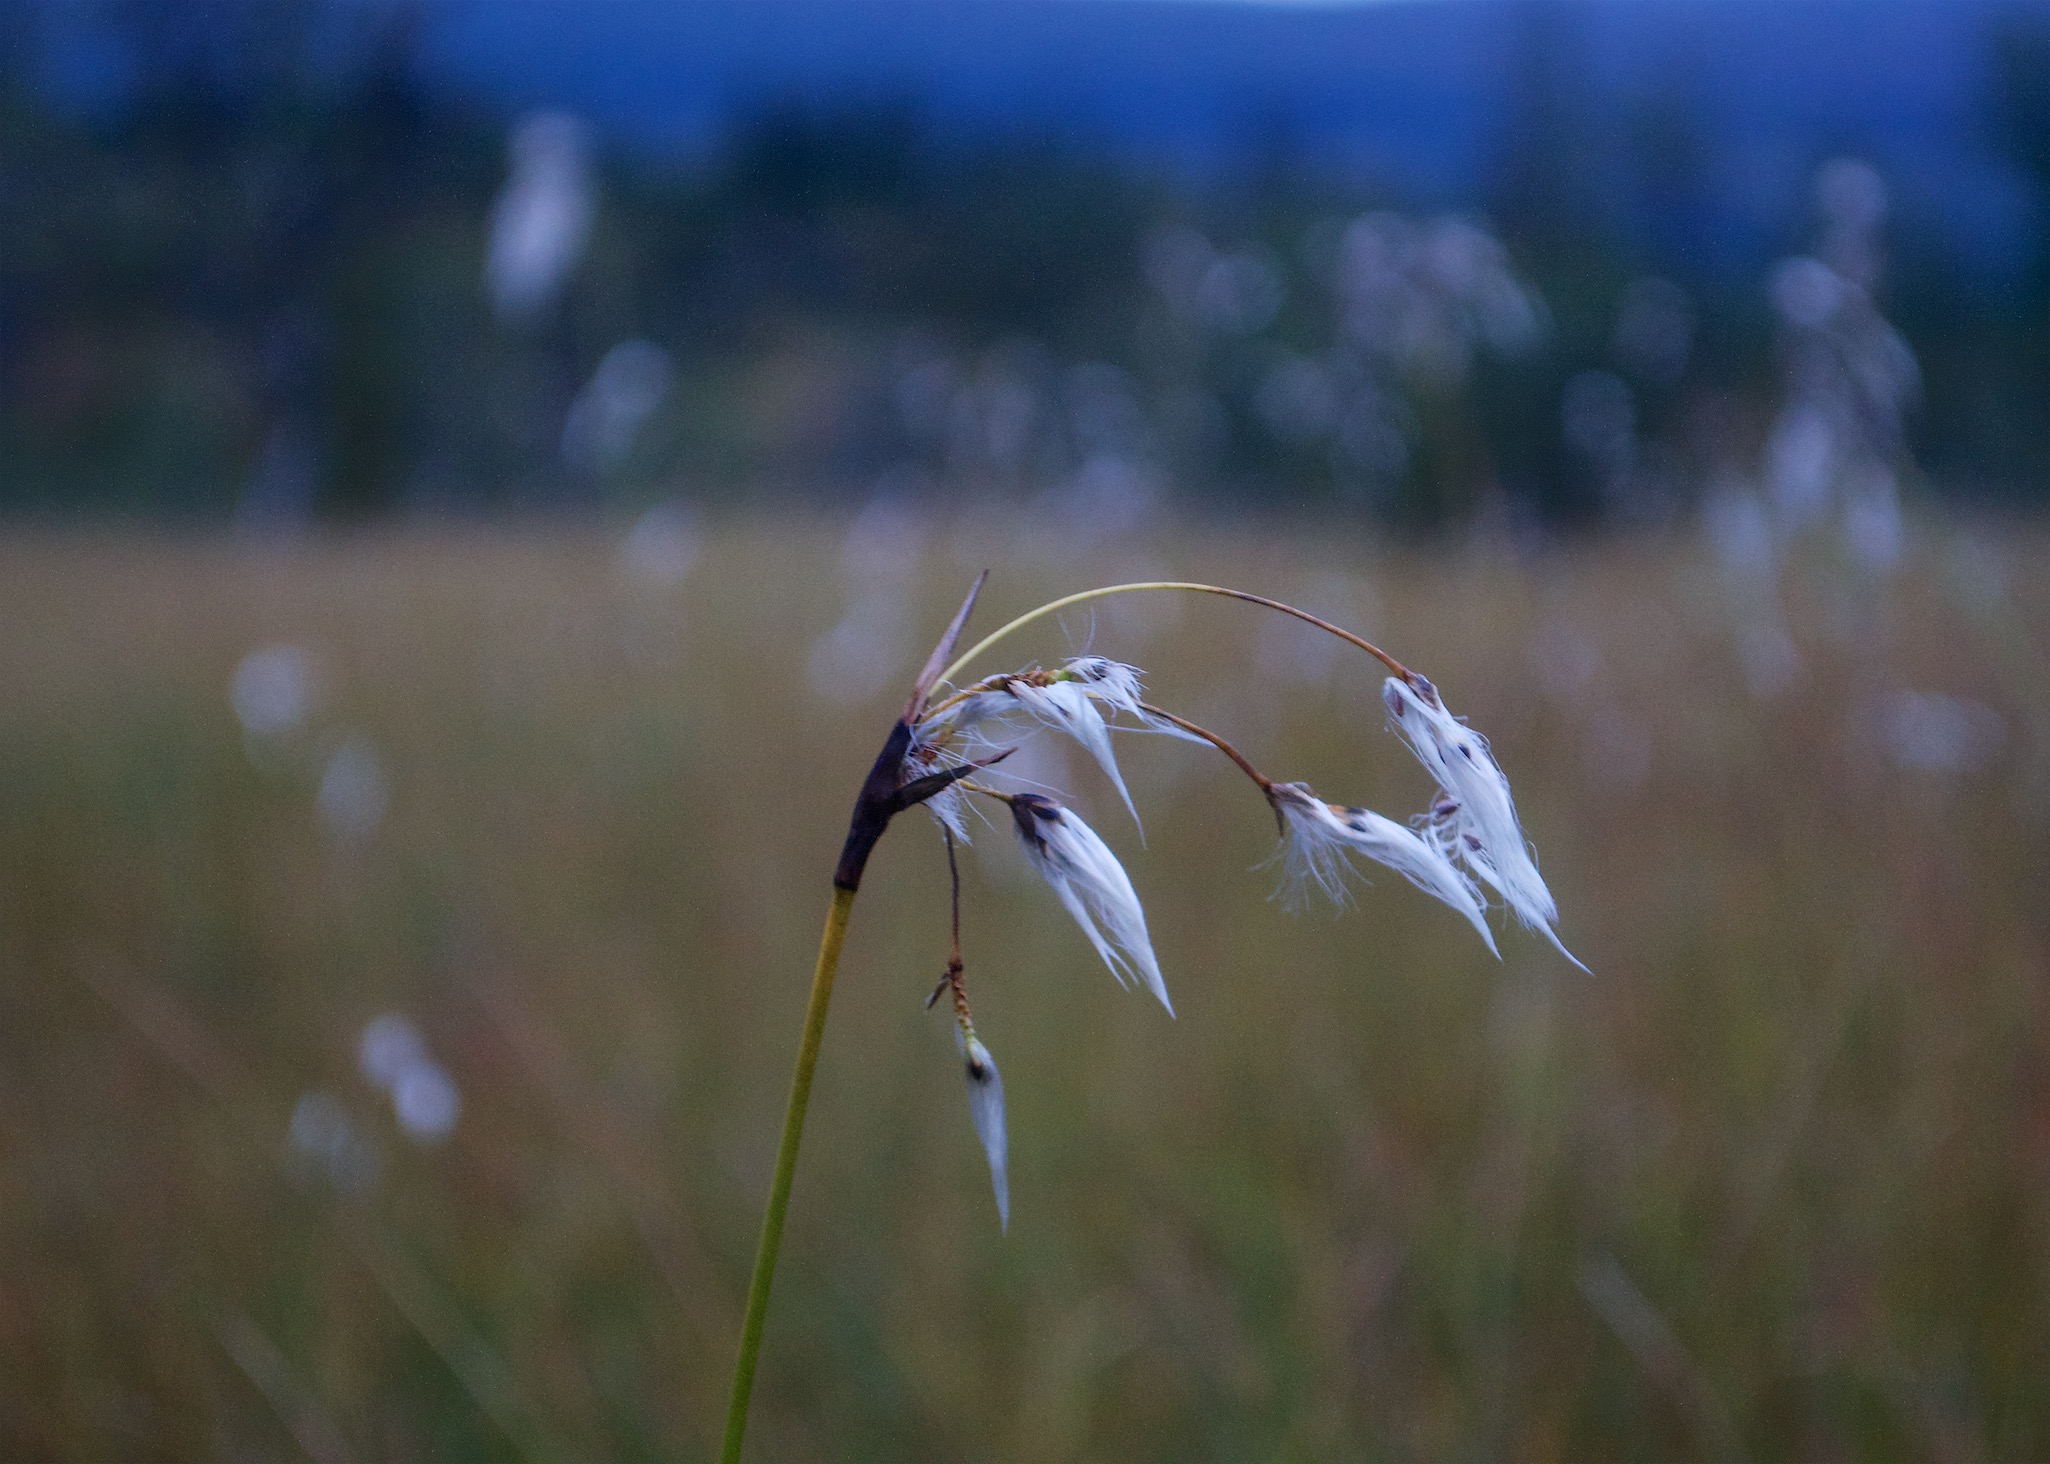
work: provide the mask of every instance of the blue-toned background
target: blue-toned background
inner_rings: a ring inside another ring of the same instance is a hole
[[[1286,909],[1267,804],[1205,746],[1117,739],[1143,835],[1090,755],[1043,733],[985,778],[1063,797],[1128,870],[1177,1013],[1117,985],[997,818],[960,858],[965,979],[1008,1098],[1010,1231],[1000,1230],[945,1007],[926,1009],[949,944],[947,852],[918,814],[882,840],[853,916],[761,1358],[752,1460],[2039,1460],[2050,1443],[2050,7],[1957,0],[1445,0],[1309,6],[1122,0],[417,0],[0,0],[0,1460],[691,1460],[713,1457],[805,987],[850,802],[933,639],[978,571],[991,573],[974,631],[1094,583],[1199,578],[1285,599],[1382,643],[1491,740],[1581,970],[1498,910],[1490,949],[1457,914],[1378,867],[1342,908]],[[1247,605],[1132,593],[1034,623],[973,676],[1109,655],[1275,777],[1404,821],[1434,806],[1432,780],[1387,729],[1378,661]]]

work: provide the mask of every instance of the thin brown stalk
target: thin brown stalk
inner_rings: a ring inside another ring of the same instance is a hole
[[[1149,703],[1140,702],[1140,709],[1149,715],[1169,723],[1186,732],[1207,742],[1225,755],[1259,787],[1272,800],[1273,781],[1260,772],[1239,750],[1224,738],[1195,723]]]
[[[1116,594],[1144,591],[1172,591],[1213,595],[1253,604],[1296,618],[1333,635],[1376,658],[1404,682],[1435,701],[1435,692],[1427,679],[1414,672],[1374,644],[1334,624],[1284,602],[1237,589],[1193,582],[1158,581],[1129,583],[1083,591],[1054,600],[1021,615],[984,638],[941,671],[928,685],[951,684],[958,673],[1016,630],[1065,608]]]

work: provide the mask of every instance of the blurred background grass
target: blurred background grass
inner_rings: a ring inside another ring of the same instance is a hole
[[[885,840],[856,913],[798,1182],[749,1439],[757,1460],[2040,1459],[2050,1456],[2050,913],[2050,6],[2043,0],[1483,0],[1321,5],[922,0],[0,0],[0,1459],[638,1460],[710,1456],[829,874],[852,797],[915,668],[976,570],[994,571],[980,625],[1093,582],[1193,576],[1281,596],[1381,639],[1494,739],[1589,979],[1518,930],[1497,965],[1453,913],[1384,877],[1346,914],[1277,908],[1269,814],[1217,758],[1152,738],[1123,749],[1146,842],[1083,758],[1034,744],[1009,766],[1077,794],[1144,897],[1180,1020],[1119,989],[998,829],[965,858],[968,982],[1009,1089],[1015,1216],[1000,1234],[945,1015],[921,1009],[946,955],[945,860],[920,817]],[[1020,659],[1095,649],[1146,667],[1156,697],[1333,797],[1407,816],[1431,789],[1383,724],[1374,669],[1299,626],[1226,605],[1126,598],[1036,632]]]
[[[0,547],[0,1452],[11,1458],[694,1458],[711,1452],[818,921],[847,806],[915,665],[976,567],[995,569],[979,624],[1089,582],[1171,571],[1294,598],[1380,638],[1494,739],[1589,979],[1518,931],[1497,966],[1451,913],[1385,877],[1349,913],[1288,916],[1269,900],[1271,820],[1220,761],[1149,739],[1124,752],[1149,835],[1143,847],[1091,770],[1048,753],[1041,774],[1075,787],[1145,899],[1180,1020],[1116,987],[998,829],[964,859],[967,976],[1010,1092],[1014,1223],[999,1234],[945,1019],[920,1007],[945,958],[944,857],[922,819],[891,831],[857,906],[768,1332],[750,1449],[758,1459],[2040,1458],[2050,1447],[2047,813],[2050,809],[2050,545],[2036,526],[1910,519],[1900,560],[1883,575],[1810,542],[1765,586],[1710,541],[1618,539],[1530,554],[1484,532],[1426,553],[1279,519],[1063,543],[1037,515],[659,518],[632,533],[413,528],[283,544],[18,531]],[[1382,727],[1373,670],[1239,607],[1133,599],[1040,635],[1019,657],[1094,647],[1144,666],[1157,697],[1234,735],[1264,767],[1396,814],[1424,806],[1426,778]],[[365,1024],[394,1012],[413,1024],[460,1106],[406,1117],[358,1069]]]

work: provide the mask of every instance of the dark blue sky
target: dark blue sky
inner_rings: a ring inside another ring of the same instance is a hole
[[[1894,184],[1901,224],[1973,266],[1997,271],[2020,255],[2028,198],[1988,140],[1986,79],[1992,28],[2019,15],[2050,25],[2050,0],[1389,0],[1353,5],[1244,4],[1213,0],[420,0],[427,77],[499,105],[569,107],[632,145],[690,155],[713,145],[735,116],[766,101],[912,100],[943,133],[1055,132],[1183,170],[1218,171],[1284,136],[1303,163],[1383,183],[1400,202],[1475,207],[1521,114],[1516,100],[1537,66],[1595,141],[1575,162],[1618,209],[1644,189],[1644,160],[1630,151],[1648,119],[1682,117],[1697,136],[1697,212],[1712,223],[1703,244],[1733,264],[1799,234],[1807,179],[1821,157],[1849,151],[1875,160]],[[45,0],[42,13],[59,21],[58,74],[76,93],[121,73],[120,59],[93,41],[90,0]]]
[[[1799,217],[1806,178],[1820,156],[1847,150],[1873,157],[1895,180],[1905,214],[1981,263],[1998,265],[2023,223],[2020,194],[1986,142],[1984,84],[1989,28],[2002,14],[2050,15],[2050,4],[1984,0],[1574,0],[1538,5],[1509,0],[1393,0],[1350,6],[1283,6],[1175,0],[429,0],[428,55],[432,72],[499,101],[570,106],[620,134],[657,146],[693,149],[713,139],[733,112],[767,99],[915,98],[944,128],[1055,130],[1191,169],[1226,167],[1253,141],[1285,134],[1314,163],[1385,181],[1420,202],[1471,203],[1503,144],[1533,36],[1542,36],[1568,102],[1613,141],[1658,109],[1687,108],[1702,129],[1704,186],[1731,231],[1758,236]]]

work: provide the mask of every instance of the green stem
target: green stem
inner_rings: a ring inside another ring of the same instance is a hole
[[[1065,596],[1031,610],[989,634],[942,671],[936,681],[951,683],[958,672],[1013,632],[1037,620],[1071,606],[1112,595],[1137,591],[1175,591],[1214,595],[1262,606],[1304,621],[1334,635],[1377,658],[1405,682],[1413,684],[1418,678],[1407,668],[1378,647],[1336,625],[1280,601],[1226,587],[1190,582],[1135,582],[1093,589]]]
[[[856,890],[836,885],[824,928],[791,1085],[770,1195],[762,1226],[748,1297],[721,1457],[723,1464],[738,1464],[764,1324],[814,1074],[833,985]]]

